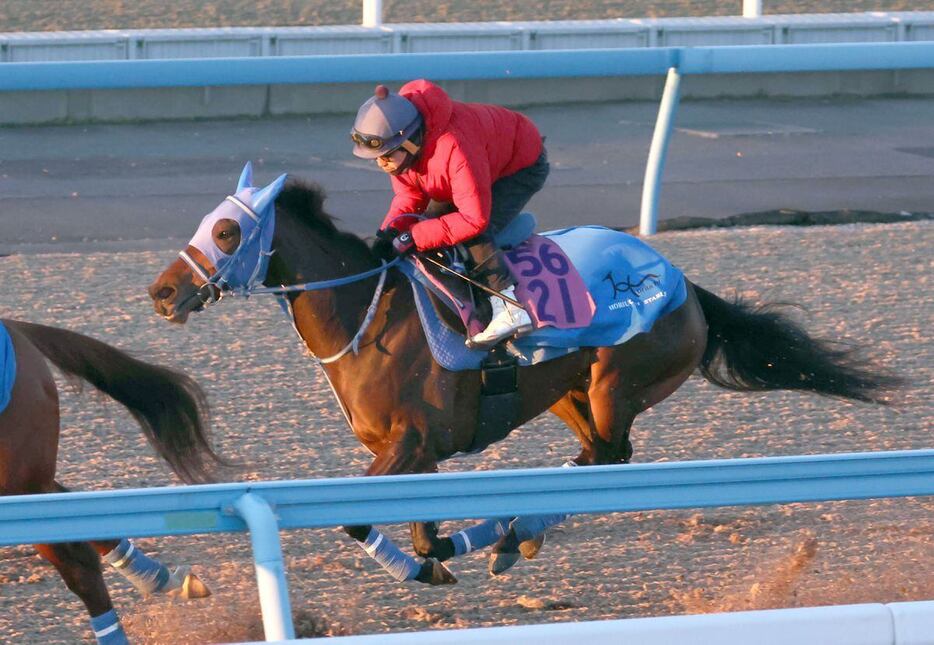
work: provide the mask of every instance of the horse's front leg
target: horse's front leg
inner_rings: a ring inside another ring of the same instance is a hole
[[[435,585],[457,583],[456,579],[440,561],[419,553],[427,558],[421,563],[402,551],[386,536],[372,525],[343,526],[344,531],[357,541],[365,551],[398,581],[415,580],[423,583]],[[393,431],[392,440],[388,448],[381,452],[367,470],[366,475],[385,475],[430,472],[436,471],[436,460],[426,447],[425,434],[413,428],[407,427]]]
[[[442,562],[457,555],[452,538],[438,538],[439,522],[411,522],[410,525],[413,547],[416,553],[423,558],[434,558]]]

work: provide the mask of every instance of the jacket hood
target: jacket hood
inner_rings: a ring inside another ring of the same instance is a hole
[[[442,88],[427,80],[421,79],[407,83],[399,90],[399,94],[413,103],[421,114],[425,122],[425,139],[423,143],[423,148],[433,148],[433,145],[439,134],[445,131],[451,118],[453,110],[453,101]]]

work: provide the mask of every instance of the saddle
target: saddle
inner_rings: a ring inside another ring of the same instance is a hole
[[[637,334],[650,331],[656,320],[684,303],[687,293],[682,272],[649,245],[628,234],[601,226],[581,226],[534,234],[534,215],[523,213],[496,237],[517,282],[516,295],[527,308],[535,327],[530,334],[504,341],[505,349],[524,366],[552,360],[586,347],[608,347],[620,344]],[[464,340],[472,325],[484,324],[475,313],[488,297],[471,297],[460,279],[430,271],[415,258],[400,264],[400,269],[410,280],[424,331],[436,360],[448,370],[478,369],[487,351],[466,349]]]
[[[586,286],[560,247],[534,232],[537,223],[533,214],[524,211],[494,236],[494,244],[504,252],[504,260],[516,283],[516,297],[530,314],[535,329],[548,326],[564,329],[586,327],[592,318],[594,305]],[[453,331],[470,336],[484,329],[490,320],[489,294],[439,266],[443,263],[454,272],[464,275],[469,274],[466,266],[467,254],[460,246],[414,260],[417,274],[428,290],[432,304],[439,320]]]
[[[398,267],[409,277],[422,326],[435,360],[447,370],[481,370],[482,392],[479,411],[479,428],[470,452],[478,451],[507,434],[515,425],[517,368],[556,359],[586,347],[607,347],[621,344],[633,336],[650,330],[656,320],[683,304],[687,294],[683,273],[647,244],[627,234],[600,226],[582,226],[534,234],[535,218],[524,212],[495,237],[517,282],[515,293],[528,311],[535,327],[528,335],[506,340],[489,351],[468,349],[463,341],[474,325],[483,325],[475,313],[488,297],[471,295],[462,284],[462,280],[428,270],[416,256]]]

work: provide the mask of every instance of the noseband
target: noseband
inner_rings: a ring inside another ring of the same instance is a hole
[[[186,250],[181,250],[178,255],[188,266],[203,282],[197,289],[194,295],[186,299],[183,304],[193,297],[197,297],[202,305],[205,306],[216,303],[222,298],[224,293],[216,283],[212,281],[212,277],[219,275],[211,276],[206,269],[197,262]]]

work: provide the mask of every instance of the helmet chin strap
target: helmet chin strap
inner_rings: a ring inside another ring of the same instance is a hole
[[[394,174],[399,174],[407,171],[412,167],[420,150],[419,146],[415,145],[412,141],[407,139],[401,144],[399,149],[403,150],[407,153],[402,163],[398,167]]]
[[[418,154],[420,150],[420,146],[417,145],[410,140],[406,138],[402,143],[400,147],[410,153],[413,157]]]

